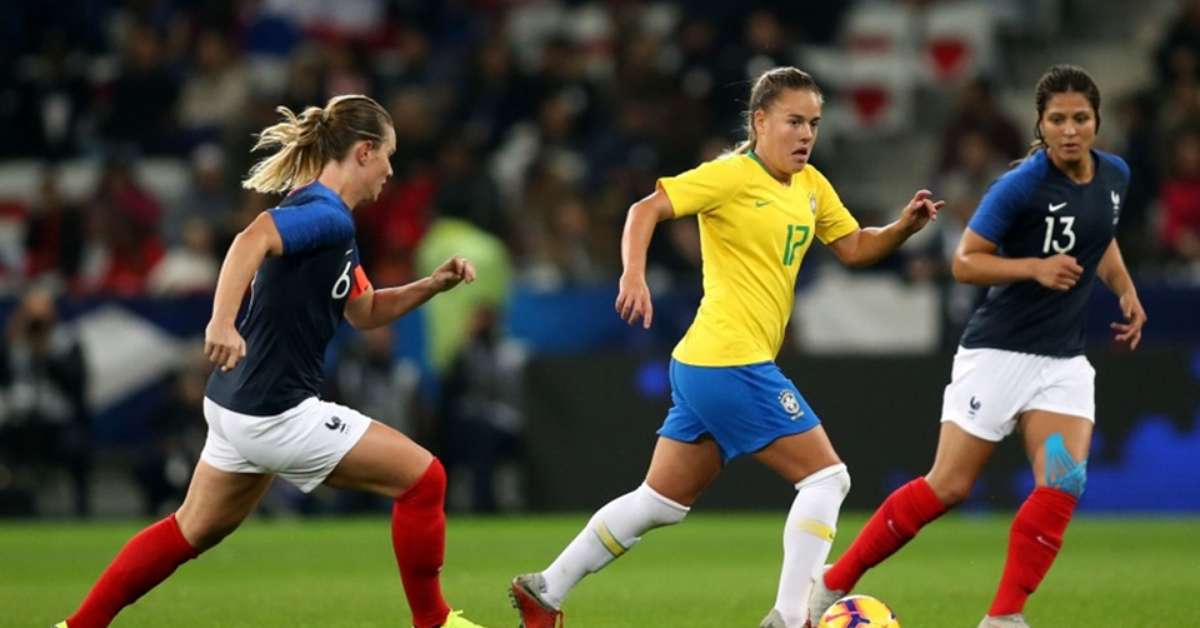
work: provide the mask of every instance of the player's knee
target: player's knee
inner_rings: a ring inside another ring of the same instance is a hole
[[[1078,498],[1083,494],[1086,486],[1086,459],[1078,461],[1074,459],[1067,449],[1061,433],[1054,433],[1045,442],[1043,452],[1043,485],[1066,493]]]
[[[645,504],[644,509],[650,515],[655,527],[677,524],[683,521],[689,512],[690,508],[672,500],[654,490],[648,484],[642,483],[635,492]]]
[[[415,482],[401,491],[396,498],[397,502],[402,502],[416,506],[432,506],[441,507],[444,502],[447,488],[447,476],[443,465],[437,457],[433,457],[423,473]]]
[[[217,517],[200,521],[189,521],[187,525],[180,521],[180,528],[185,538],[197,554],[201,553],[215,546],[235,531],[241,523],[241,519],[228,517],[224,518]]]
[[[844,498],[848,493],[851,487],[851,478],[845,464],[839,463],[815,471],[796,484],[795,489],[800,490],[812,487],[829,487],[838,493],[839,498]]]
[[[942,478],[931,474],[926,477],[926,481],[939,501],[947,507],[953,507],[967,500],[973,488],[973,482],[971,478],[961,477]]]

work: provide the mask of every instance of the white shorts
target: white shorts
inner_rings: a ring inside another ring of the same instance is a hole
[[[283,413],[272,416],[252,416],[231,411],[205,397],[204,414],[209,428],[201,459],[219,470],[234,473],[258,473],[279,475],[306,493],[320,485],[365,433],[371,422],[368,417],[350,408],[311,397]]]
[[[1093,422],[1095,413],[1094,390],[1095,370],[1084,356],[1060,358],[986,348],[972,349],[959,347],[954,359],[951,382],[945,389],[941,422],[951,421],[972,435],[993,442],[999,442],[1014,430],[1019,416],[1028,410],[1040,410],[1081,417]]]

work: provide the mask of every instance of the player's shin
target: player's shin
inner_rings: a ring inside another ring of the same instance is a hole
[[[828,557],[835,534],[839,509],[850,487],[850,477],[844,464],[837,464],[814,472],[796,485],[797,493],[787,518],[783,535],[784,557],[775,607],[787,627],[802,627],[808,619],[807,606],[813,576]]]
[[[924,478],[917,478],[893,492],[876,511],[840,559],[824,575],[824,585],[831,590],[850,591],[865,571],[875,566],[897,551],[911,540],[923,526],[945,513],[949,507],[942,503]]]
[[[129,540],[101,575],[78,610],[66,621],[71,628],[103,628],[109,625],[118,612],[167,578],[181,564],[199,555],[183,535],[173,514],[163,520],[143,530]]]
[[[419,480],[395,501],[393,507],[392,526],[393,545],[405,592],[416,628],[428,628],[441,625],[451,612],[442,595],[439,576],[443,564],[445,549],[445,524],[444,501],[446,489],[445,469],[435,457]]]
[[[586,526],[542,574],[547,586],[542,600],[558,608],[569,591],[587,574],[598,571],[631,548],[645,532],[658,527],[678,523],[685,518],[690,509],[662,495],[643,483],[637,489],[610,502],[596,512]]]
[[[1086,483],[1086,460],[1076,462],[1067,451],[1061,435],[1055,433],[1047,441],[1045,447],[1045,485],[1035,489],[1016,514],[1010,532],[1008,552],[1002,579],[988,615],[994,617],[1020,613],[1029,597],[1036,589],[1052,565],[1061,547],[1064,535]]]

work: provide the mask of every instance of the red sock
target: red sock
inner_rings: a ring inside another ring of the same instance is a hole
[[[446,476],[443,466],[435,457],[421,478],[394,502],[392,520],[392,536],[394,549],[407,599],[412,613],[414,628],[431,628],[442,625],[451,610],[442,597],[439,576],[444,561],[445,545],[445,522],[444,501],[446,489]]]
[[[66,620],[70,628],[103,628],[108,626],[118,612],[164,580],[180,565],[199,555],[182,534],[173,513],[163,520],[144,529],[132,538],[121,550],[101,575],[78,610]]]
[[[945,513],[947,508],[937,497],[922,476],[893,491],[870,519],[849,548],[824,575],[825,586],[832,590],[850,591],[865,572],[896,552],[915,536],[921,527]]]
[[[1048,571],[1061,547],[1063,535],[1071,519],[1078,498],[1059,490],[1046,487],[1038,487],[1027,499],[1017,513],[1011,526],[1007,558],[1000,585],[989,612],[990,616],[1003,616],[1022,612],[1027,599],[1036,589]]]

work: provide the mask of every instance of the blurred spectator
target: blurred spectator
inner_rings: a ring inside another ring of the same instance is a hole
[[[950,122],[942,129],[941,142],[941,156],[938,163],[938,172],[942,174],[954,166],[961,137],[969,132],[981,133],[1002,160],[1016,160],[1027,152],[1022,139],[1023,135],[1009,117],[1004,114],[994,97],[991,82],[981,77],[966,83],[960,92],[954,111],[949,114]]]
[[[1119,104],[1120,125],[1125,134],[1118,151],[1130,167],[1130,182],[1121,214],[1117,234],[1126,263],[1136,267],[1140,261],[1147,258],[1152,244],[1148,228],[1150,207],[1157,197],[1160,185],[1160,138],[1155,122],[1157,104],[1153,92],[1147,90],[1134,93],[1122,99]]]
[[[229,192],[225,154],[218,144],[206,143],[198,146],[191,152],[190,164],[191,168],[189,185],[179,202],[169,207],[163,221],[162,233],[168,246],[177,246],[183,242],[184,226],[194,218],[206,223],[218,242],[230,241],[234,233],[244,226],[236,223],[234,201]]]
[[[85,222],[82,210],[63,197],[60,190],[57,170],[51,167],[45,167],[39,189],[39,195],[32,209],[26,235],[26,246],[27,256],[25,265],[26,275],[32,279],[53,282],[60,286],[72,285],[80,270],[84,245]]]
[[[184,225],[181,244],[168,249],[162,260],[153,268],[147,281],[147,287],[150,294],[157,296],[173,296],[210,293],[216,285],[219,270],[219,264],[213,248],[213,235],[211,226],[199,217],[191,217]]]
[[[143,514],[148,517],[156,517],[178,505],[186,493],[192,471],[204,445],[206,423],[203,414],[204,392],[212,366],[198,346],[188,353],[167,384],[163,401],[148,420],[149,432],[145,444],[136,448],[132,472],[143,497]]]
[[[1163,39],[1159,44],[1155,56],[1155,63],[1161,84],[1166,85],[1176,84],[1181,80],[1192,82],[1200,82],[1200,0],[1182,0],[1180,14],[1169,26]]]
[[[986,288],[955,282],[951,275],[953,256],[964,231],[985,193],[995,179],[1006,170],[1006,161],[1001,157],[982,130],[966,129],[957,139],[951,169],[941,177],[938,188],[946,204],[936,223],[913,238],[911,247],[918,250],[908,259],[907,276],[912,281],[934,281],[943,286],[943,339],[949,347],[956,343],[970,315],[986,292]]]
[[[82,270],[81,287],[84,292],[120,296],[134,296],[144,293],[146,280],[150,272],[163,256],[164,250],[158,231],[162,211],[157,201],[134,180],[131,163],[125,158],[118,156],[107,160],[97,186],[97,192],[91,203],[89,241]]]
[[[463,135],[490,151],[497,146],[511,126],[521,119],[531,108],[532,94],[525,80],[514,68],[513,53],[507,41],[501,37],[495,36],[484,41],[476,54],[473,68],[457,91],[459,96],[455,101],[459,107],[454,119],[463,125]]]
[[[453,485],[462,485],[456,480],[469,476],[470,509],[476,512],[492,512],[517,509],[523,505],[520,477],[517,468],[521,454],[524,417],[521,408],[522,375],[527,356],[520,346],[503,338],[496,310],[486,305],[475,310],[468,332],[468,339],[449,367],[442,388],[442,406],[444,451]],[[452,487],[451,495],[469,491],[455,491]],[[458,475],[466,471],[470,476]]]
[[[118,76],[109,87],[102,130],[105,139],[118,144],[132,143],[145,152],[158,154],[176,151],[182,146],[178,139],[175,115],[180,86],[164,64],[165,50],[163,36],[145,24],[134,23],[126,35],[121,66]]]
[[[91,512],[89,489],[92,461],[90,418],[86,402],[87,378],[83,349],[72,328],[59,325],[54,296],[45,288],[33,288],[24,295],[8,322],[4,341],[0,346],[0,465],[9,467],[18,488],[36,492],[46,488],[46,470],[64,467],[70,474],[75,515],[83,517]]]
[[[479,168],[480,156],[467,138],[450,136],[444,139],[437,151],[437,161],[439,180],[433,204],[439,215],[464,219],[502,240],[509,241],[511,228],[508,214],[501,205],[496,186],[486,169]]]
[[[449,217],[439,217],[432,224],[415,251],[416,275],[427,275],[452,255],[461,255],[473,261],[478,270],[477,281],[441,295],[422,306],[429,362],[438,374],[445,371],[466,341],[473,314],[480,306],[499,308],[505,303],[512,287],[512,266],[508,249],[501,240],[465,220]]]
[[[1161,200],[1163,207],[1161,238],[1163,244],[1171,254],[1183,260],[1200,265],[1200,129],[1191,129],[1176,137],[1171,147],[1170,170],[1162,185]]]
[[[204,30],[196,38],[193,60],[193,70],[184,83],[179,105],[179,121],[189,143],[220,140],[223,133],[233,128],[241,117],[245,115],[250,93],[249,76],[244,66],[236,57],[225,35],[213,30]]]
[[[11,131],[16,137],[16,141],[0,150],[17,155],[33,154],[52,159],[72,158],[79,152],[82,128],[90,113],[91,94],[86,75],[87,58],[70,48],[66,32],[56,29],[47,32],[40,55],[25,58],[19,67],[16,108],[17,112]]]

